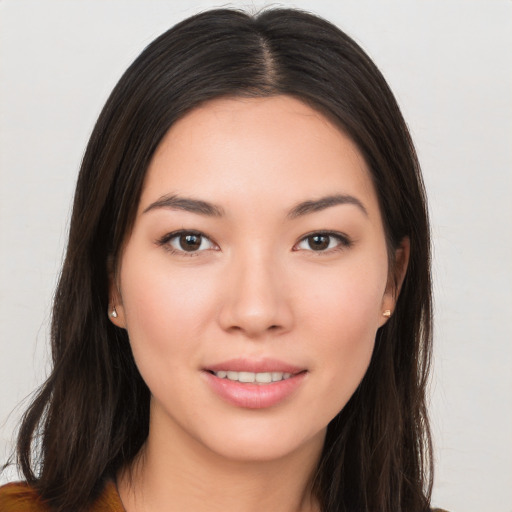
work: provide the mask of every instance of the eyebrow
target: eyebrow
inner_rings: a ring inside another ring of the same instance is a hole
[[[368,215],[367,210],[361,201],[354,196],[341,194],[331,195],[323,197],[317,200],[310,200],[300,203],[291,209],[288,215],[289,218],[292,219],[315,212],[321,211],[334,206],[347,204],[354,205],[360,209],[367,217]]]
[[[166,195],[161,197],[156,201],[149,205],[142,213],[146,213],[152,210],[162,208],[176,210],[181,210],[207,216],[218,217],[224,215],[224,211],[221,207],[205,201],[191,198],[180,197],[176,195]]]
[[[222,207],[206,201],[190,198],[180,197],[176,195],[164,195],[144,209],[143,213],[160,208],[185,211],[212,217],[220,217],[224,215],[224,211]],[[334,206],[348,204],[355,205],[368,217],[367,210],[360,200],[350,195],[338,194],[323,197],[316,200],[310,200],[299,203],[290,210],[287,216],[292,219],[316,212],[321,211]]]

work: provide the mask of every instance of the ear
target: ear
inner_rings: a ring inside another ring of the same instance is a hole
[[[410,252],[410,240],[408,237],[404,237],[395,252],[394,257],[394,264],[389,273],[386,288],[382,302],[382,313],[389,310],[391,315],[387,316],[383,315],[380,326],[384,325],[393,313],[408,267]]]
[[[111,322],[118,327],[126,329],[125,314],[121,294],[119,290],[119,286],[116,281],[114,274],[111,272],[109,272],[109,297],[108,316]]]

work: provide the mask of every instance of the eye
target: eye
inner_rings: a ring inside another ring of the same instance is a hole
[[[156,243],[165,247],[172,252],[181,253],[190,253],[190,255],[206,250],[215,249],[216,245],[202,233],[195,231],[186,231],[183,230],[171,233],[166,235]]]
[[[319,252],[327,252],[333,250],[346,248],[350,246],[351,242],[348,237],[340,233],[328,232],[316,232],[307,235],[301,239],[297,245],[295,246],[296,250],[305,250]]]

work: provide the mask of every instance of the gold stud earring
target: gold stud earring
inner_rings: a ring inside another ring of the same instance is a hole
[[[111,318],[117,318],[118,316],[118,314],[114,305],[112,308],[112,310],[109,315],[110,315]]]
[[[391,317],[391,310],[388,309],[386,310],[382,313],[383,316],[387,318]]]

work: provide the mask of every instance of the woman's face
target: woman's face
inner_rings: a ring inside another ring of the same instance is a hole
[[[393,292],[388,287],[388,258],[382,222],[375,193],[365,161],[352,141],[322,115],[294,98],[280,96],[263,99],[218,99],[193,110],[170,129],[156,152],[148,170],[133,230],[122,253],[117,281],[112,287],[111,298],[119,317],[111,320],[128,331],[135,361],[152,394],[150,435],[239,460],[268,460],[302,450],[320,450],[327,424],[345,405],[367,371],[377,330],[386,320],[382,311],[394,308]]]

